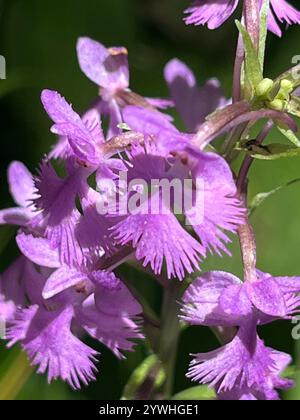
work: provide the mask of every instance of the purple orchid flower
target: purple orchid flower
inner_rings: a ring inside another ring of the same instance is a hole
[[[196,280],[189,288],[186,293],[184,299],[184,318],[187,322],[195,324],[211,326],[221,326],[228,327],[241,325],[255,314],[258,324],[265,324],[271,322],[277,319],[291,319],[295,314],[300,304],[300,300],[297,294],[300,289],[300,277],[273,277],[267,274],[259,272],[257,281],[253,282],[243,282],[232,274],[221,272],[209,272]]]
[[[10,347],[19,341],[34,366],[38,366],[38,373],[45,373],[48,369],[48,382],[60,378],[67,382],[75,389],[80,388],[80,381],[87,385],[89,381],[94,380],[96,371],[95,362],[98,353],[84,343],[76,336],[75,331],[84,331],[111,349],[118,358],[125,358],[121,351],[132,351],[134,344],[131,340],[143,338],[140,329],[138,316],[142,310],[140,306],[125,287],[112,273],[100,272],[83,273],[67,267],[61,267],[51,273],[48,279],[38,270],[31,271],[30,281],[27,285],[27,292],[29,299],[29,306],[18,309],[10,325],[7,336]]]
[[[300,277],[273,277],[260,271],[256,281],[243,283],[238,278],[231,274],[222,272],[209,272],[196,280],[188,289],[183,298],[182,319],[193,325],[198,325],[232,327],[239,327],[239,331],[233,341],[221,349],[205,354],[198,354],[192,362],[187,376],[202,383],[207,383],[216,388],[221,399],[229,399],[237,395],[242,399],[275,399],[279,397],[275,389],[286,389],[292,386],[292,381],[281,379],[279,375],[290,362],[289,356],[264,346],[263,342],[257,337],[256,329],[257,325],[270,323],[277,319],[290,319],[299,312],[300,300],[298,294],[300,290]]]
[[[222,25],[234,12],[239,4],[239,0],[196,0],[191,7],[184,12],[189,15],[185,20],[187,24],[202,25],[208,24],[207,25],[209,29],[215,29]],[[270,0],[270,8],[268,24],[268,29],[281,38],[282,34],[282,31],[280,27],[280,23],[284,23],[288,25],[296,24],[300,24],[300,12],[284,0]]]
[[[291,356],[277,351],[265,346],[262,340],[260,340],[256,334],[256,327],[251,327],[251,324],[242,326],[237,335],[232,342],[224,347],[212,352],[204,354],[197,354],[191,364],[187,377],[195,381],[215,387],[220,399],[269,400],[275,400],[280,399],[276,390],[286,390],[293,386],[293,381],[281,378],[280,375],[285,368],[291,363]]]
[[[171,96],[180,115],[188,131],[194,133],[198,130],[199,126],[204,123],[207,116],[226,105],[228,102],[222,94],[220,82],[217,79],[213,78],[207,81],[203,87],[199,88],[194,74],[183,62],[177,59],[173,59],[165,66],[165,78],[170,89]]]
[[[172,161],[161,154],[154,144],[150,143],[144,147],[138,145],[131,153],[131,166],[128,170],[128,181],[136,179],[142,179],[149,183],[152,179],[160,180],[178,180],[183,183],[189,179],[197,185],[197,180],[202,180],[204,184],[204,191],[197,191],[203,194],[203,207],[198,205],[193,199],[190,207],[183,207],[183,213],[194,230],[199,237],[201,244],[189,234],[179,222],[173,212],[174,204],[166,203],[159,194],[153,194],[147,198],[141,211],[136,214],[129,214],[111,229],[120,245],[131,244],[136,250],[136,258],[143,261],[144,265],[150,264],[153,270],[158,275],[161,271],[164,260],[167,266],[168,277],[174,277],[183,278],[186,270],[190,274],[208,250],[216,253],[229,252],[226,246],[231,240],[223,231],[223,229],[234,233],[243,220],[244,211],[236,197],[236,188],[231,171],[225,161],[215,154],[198,152],[195,159],[191,156],[187,155],[176,157]],[[155,214],[150,210],[155,208],[154,200],[158,201],[159,211]]]
[[[117,126],[123,122],[122,111],[123,107],[133,102],[149,108],[157,107],[163,109],[172,105],[171,101],[162,99],[145,99],[131,92],[129,88],[129,80],[128,53],[126,47],[116,47],[106,48],[101,44],[89,38],[85,37],[78,40],[77,47],[77,52],[80,68],[87,77],[99,87],[99,92],[101,99],[94,107],[102,114],[110,116],[110,124],[108,134],[108,139],[121,133]]]
[[[294,386],[293,381],[281,377],[292,361],[291,356],[282,352],[279,352],[269,348],[265,349],[266,353],[269,353],[269,357],[271,358],[271,363],[266,372],[267,381],[259,386],[253,384],[251,387],[246,385],[233,387],[231,391],[221,391],[218,395],[219,400],[248,400],[280,400],[277,390],[287,390]],[[260,346],[264,344],[257,338]]]
[[[204,255],[204,249],[181,225],[169,207],[171,203],[167,203],[157,194],[146,195],[143,203],[138,211],[130,211],[112,226],[112,233],[115,241],[122,246],[131,245],[136,251],[136,258],[143,261],[144,266],[150,265],[155,274],[160,274],[164,262],[166,262],[169,277],[176,277],[183,279],[185,270],[190,273],[198,266],[198,262]],[[127,174],[128,185],[131,181],[140,179],[150,183],[152,179],[173,179],[174,174],[171,167],[165,158],[161,156],[154,144],[147,143],[143,146],[137,145],[131,149],[130,164]],[[115,214],[119,215],[119,208]],[[141,194],[145,194],[142,189]],[[153,211],[157,207],[157,211]]]

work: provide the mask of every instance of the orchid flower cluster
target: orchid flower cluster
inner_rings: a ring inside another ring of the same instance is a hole
[[[298,313],[300,304],[300,277],[275,277],[256,268],[256,242],[248,215],[247,193],[248,173],[254,159],[269,159],[300,154],[295,117],[300,117],[300,100],[295,92],[300,85],[299,66],[272,80],[264,76],[264,57],[267,28],[277,35],[282,36],[281,23],[300,24],[300,12],[283,0],[244,0],[243,19],[237,23],[239,34],[232,99],[224,98],[219,80],[210,78],[204,86],[199,87],[195,76],[186,64],[175,58],[166,65],[164,75],[170,94],[170,99],[146,98],[130,90],[128,56],[126,47],[107,48],[90,38],[80,38],[76,44],[80,69],[95,85],[96,96],[90,108],[82,114],[78,113],[61,94],[53,90],[43,90],[41,101],[52,125],[51,131],[57,139],[53,148],[42,160],[36,174],[31,174],[22,162],[12,162],[8,170],[8,182],[15,207],[0,211],[0,223],[18,226],[16,241],[21,255],[0,277],[0,318],[8,324],[7,338],[9,347],[19,343],[38,373],[47,373],[49,382],[60,377],[76,390],[96,379],[98,353],[86,343],[86,335],[102,343],[121,359],[141,340],[146,339],[157,356],[168,382],[171,376],[168,349],[175,350],[181,326],[188,324],[209,327],[218,332],[221,347],[209,353],[194,355],[186,376],[192,380],[213,387],[219,400],[273,400],[279,398],[278,391],[289,389],[294,383],[282,375],[292,359],[289,355],[266,346],[258,335],[257,327],[282,319],[290,320]],[[131,285],[130,280],[119,275],[118,267],[129,262],[150,274],[162,285],[166,296],[165,317],[158,345],[153,345],[149,327],[160,330],[160,323],[150,322],[146,306]],[[219,27],[237,8],[239,0],[197,0],[186,12],[186,24],[206,24],[211,30]],[[232,235],[239,235],[245,278],[221,271],[201,272],[202,262],[211,254],[229,254]],[[293,144],[262,146],[263,142],[274,126]],[[172,185],[176,182],[186,187],[178,203],[178,191],[173,188],[167,198],[160,187],[165,180]],[[173,119],[166,111],[175,107],[185,126],[184,132],[177,129]],[[251,129],[259,119],[267,122],[255,141],[251,140]],[[234,174],[231,164],[240,155],[245,156],[239,172]],[[220,151],[215,141],[221,137],[224,141]],[[149,194],[148,187],[154,184],[158,187]],[[178,211],[183,200],[190,202]],[[163,397],[169,398],[166,386]]]

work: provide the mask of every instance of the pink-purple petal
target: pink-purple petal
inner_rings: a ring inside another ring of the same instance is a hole
[[[16,204],[17,204],[21,207],[28,207],[31,203],[34,198],[35,188],[32,174],[30,172],[22,162],[14,161],[9,165],[8,172],[8,181],[10,189],[10,192]]]
[[[220,299],[227,289],[233,288],[235,287],[240,289],[243,283],[236,277],[229,273],[218,271],[213,271],[204,274],[193,282],[186,291],[183,297],[182,315],[181,318],[185,321],[192,325],[223,326],[237,326],[241,318],[240,312],[236,311],[231,313],[224,311],[220,304]]]
[[[71,331],[71,323],[74,313],[71,306],[56,312],[49,312],[37,306],[33,306],[28,309],[21,310],[9,331],[8,336],[10,340],[10,346],[16,342],[21,340],[23,349],[27,352],[29,358],[33,366],[38,366],[38,373],[44,373],[48,371],[48,382],[60,378],[69,383],[72,388],[77,389],[81,387],[80,382],[86,385],[92,380],[95,380],[95,362],[97,353],[74,336]]]
[[[86,37],[78,39],[77,46],[77,53],[80,66],[82,71],[88,78],[99,86],[110,90],[126,88],[129,86],[129,74],[127,52],[124,47],[113,47],[108,49],[98,42]]]
[[[58,249],[54,249],[52,248],[48,239],[40,237],[35,237],[30,234],[23,233],[19,233],[16,238],[16,241],[19,248],[23,255],[36,264],[45,267],[53,268],[57,268],[61,266],[60,259]]]
[[[203,25],[207,24],[209,29],[215,29],[222,25],[234,12],[240,0],[196,0],[191,7],[184,12],[189,15],[185,20],[186,24],[191,25]]]
[[[45,285],[43,289],[43,299],[49,299],[65,290],[69,288],[77,285],[77,284],[86,280],[87,276],[79,271],[73,268],[65,266],[62,267],[55,271],[47,280]]]
[[[271,278],[251,283],[248,283],[246,286],[248,296],[254,306],[260,311],[265,314],[275,317],[285,317],[287,314],[287,309],[283,293],[282,292],[274,279]]]

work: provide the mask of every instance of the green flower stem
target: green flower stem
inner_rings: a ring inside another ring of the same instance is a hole
[[[222,153],[225,159],[230,162],[231,160],[232,152],[236,144],[242,137],[244,133],[248,126],[248,123],[243,123],[233,129],[229,134],[225,141],[223,146]]]
[[[162,322],[159,351],[159,356],[164,368],[166,376],[166,380],[164,386],[163,395],[165,399],[169,399],[172,395],[174,380],[175,366],[177,355],[178,343],[180,331],[180,322],[178,317],[179,313],[179,305],[178,301],[181,295],[182,284],[177,280],[172,280],[169,284],[169,286],[165,288],[162,312]]]
[[[256,244],[255,237],[252,226],[247,216],[245,222],[245,223],[239,227],[238,232],[240,243],[242,257],[244,269],[244,280],[248,282],[253,282],[257,280],[256,271],[256,264],[257,260],[256,251]]]
[[[247,214],[245,217],[245,223],[239,227],[238,232],[244,269],[244,281],[254,282],[257,278],[256,273],[256,266],[257,260],[255,235]],[[250,168],[253,162],[253,158],[247,156],[243,162],[238,176],[237,183],[238,194],[244,203],[247,209],[247,193],[248,179],[247,179]],[[257,138],[257,144],[261,145],[273,127],[272,121],[269,121],[263,129]]]
[[[252,157],[248,156],[247,155],[243,162],[240,170],[237,182],[237,186],[238,190],[240,193],[245,189],[245,185],[247,182],[247,177],[251,166],[254,160]],[[272,121],[268,121],[268,122],[257,137],[256,141],[256,145],[259,146],[261,145],[269,134],[272,129],[274,125]]]

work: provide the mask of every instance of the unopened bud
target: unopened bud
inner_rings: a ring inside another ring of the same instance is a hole
[[[274,110],[279,111],[284,111],[286,106],[286,102],[280,99],[274,99],[273,101],[269,102],[268,107]]]
[[[288,91],[292,92],[294,88],[294,87],[293,83],[290,80],[284,79],[281,82],[281,88],[287,91]]]
[[[266,96],[270,91],[272,88],[274,84],[274,83],[271,79],[265,78],[256,86],[255,90],[258,97]]]
[[[294,88],[294,86],[292,82],[286,79],[283,79],[280,84],[280,89],[276,97],[277,98],[283,100],[288,100],[290,95],[292,92]]]

